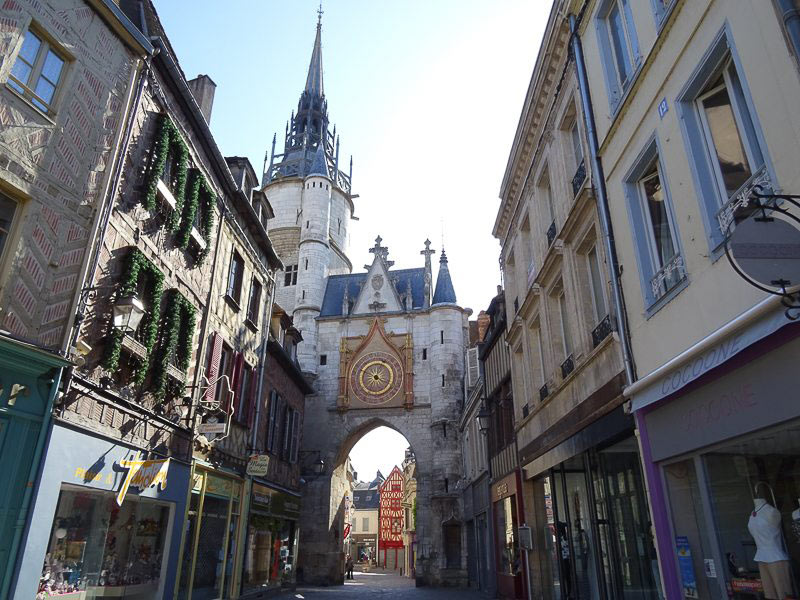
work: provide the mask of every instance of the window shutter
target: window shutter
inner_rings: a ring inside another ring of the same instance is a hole
[[[247,402],[248,406],[247,422],[248,428],[252,428],[254,419],[256,406],[258,399],[257,397],[258,387],[256,379],[256,375],[258,371],[257,368],[250,368],[250,384]]]
[[[274,428],[275,430],[273,444],[274,442],[274,451],[275,455],[280,457],[283,443],[282,435],[283,429],[283,421],[286,408],[284,399],[278,393],[277,398],[277,409],[276,411]]]
[[[287,405],[284,413],[283,430],[283,439],[281,456],[284,460],[288,460],[289,454],[289,449],[291,442],[291,424],[293,409]]]
[[[240,397],[239,397],[242,379],[242,375],[244,367],[244,357],[243,353],[235,352],[233,359],[233,367],[231,374],[230,386],[233,393],[229,398],[229,400],[225,408],[226,412],[230,413],[232,403],[234,407],[241,407]],[[238,420],[242,420],[238,414],[234,413],[234,417]]]
[[[209,383],[212,384],[219,374],[219,369],[222,351],[222,337],[219,333],[214,333],[211,340],[207,372],[205,376]],[[216,385],[209,385],[205,393],[205,401],[211,403],[214,399],[215,395]]]
[[[291,449],[290,460],[292,463],[296,463],[298,459],[300,431],[301,413],[298,411],[293,411],[292,438],[292,445]]]
[[[277,417],[277,394],[275,390],[271,390],[269,404],[269,414],[267,422],[266,443],[266,450],[269,452],[274,452],[275,421]]]
[[[479,365],[478,348],[476,347],[467,350],[468,386],[471,388],[478,383],[479,375]]]

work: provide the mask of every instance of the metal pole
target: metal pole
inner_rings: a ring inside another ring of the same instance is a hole
[[[590,151],[590,158],[592,165],[592,175],[597,193],[598,212],[610,269],[615,318],[620,338],[627,385],[631,385],[635,380],[635,372],[628,333],[628,327],[620,281],[620,272],[609,208],[604,172],[600,155],[596,129],[581,41],[577,31],[577,18],[570,13],[569,20],[571,36],[571,43],[576,65],[576,71],[584,119]]]

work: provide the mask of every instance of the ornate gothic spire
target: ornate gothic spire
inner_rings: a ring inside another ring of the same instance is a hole
[[[318,13],[318,20],[315,39],[305,87],[305,92],[312,96],[324,97],[323,74],[321,48],[321,20],[323,11],[320,6]]]

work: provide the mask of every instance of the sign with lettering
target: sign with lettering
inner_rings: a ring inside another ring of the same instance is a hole
[[[121,506],[129,488],[133,487],[142,491],[150,487],[158,485],[160,490],[166,489],[167,483],[167,477],[171,458],[160,460],[135,460],[123,459],[118,462],[119,466],[127,470],[127,474],[117,495],[117,504]]]
[[[252,476],[263,477],[267,475],[269,466],[270,459],[269,455],[252,455],[249,460],[247,465],[246,472],[247,475]]]
[[[668,104],[666,98],[662,98],[662,99],[659,103],[658,107],[658,111],[659,117],[663,119],[663,118],[668,111]]]

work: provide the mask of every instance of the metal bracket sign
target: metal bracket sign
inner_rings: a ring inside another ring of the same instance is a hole
[[[229,375],[223,375],[210,382],[203,376],[203,385],[199,386],[200,398],[197,403],[207,414],[204,422],[198,424],[196,428],[197,433],[204,435],[211,441],[222,439],[228,435],[231,421],[235,410],[235,394],[231,388]],[[206,399],[206,391],[213,386],[221,384],[220,390],[211,400]],[[228,411],[223,410],[222,406],[228,406]]]

